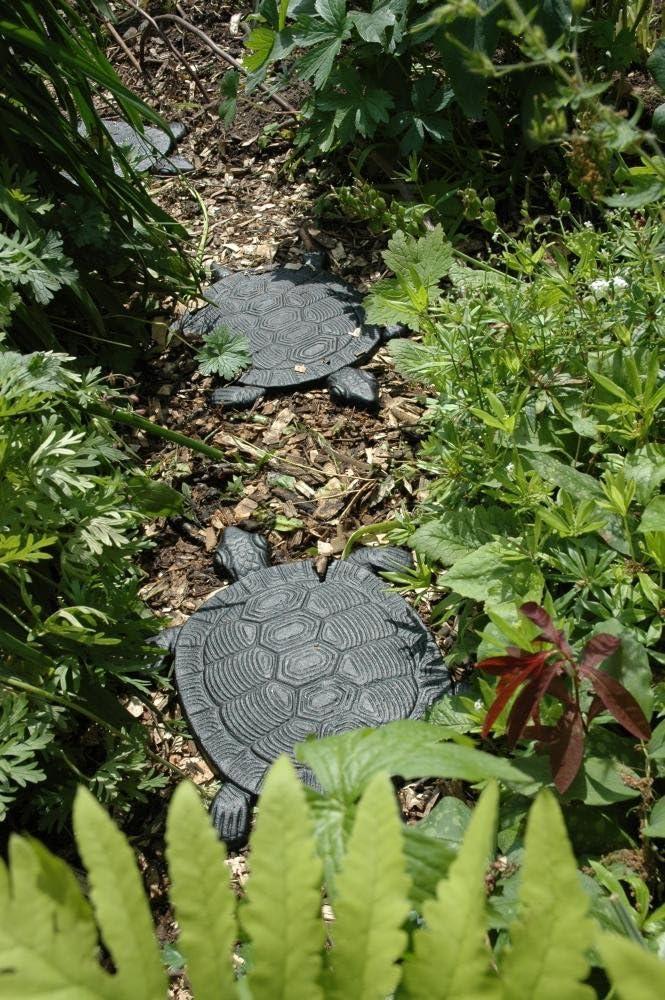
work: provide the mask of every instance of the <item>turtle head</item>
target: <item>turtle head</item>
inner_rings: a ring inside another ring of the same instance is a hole
[[[221,541],[215,551],[213,558],[213,564],[216,574],[222,578],[230,577],[234,580],[238,580],[248,574],[269,566],[267,541],[262,535],[247,532],[231,525],[225,529]]]

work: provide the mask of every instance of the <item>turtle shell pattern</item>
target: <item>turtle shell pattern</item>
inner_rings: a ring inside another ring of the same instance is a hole
[[[353,289],[330,274],[304,267],[296,270],[278,268],[264,273],[240,272],[229,274],[206,289],[205,297],[210,304],[184,319],[183,330],[205,334],[222,325],[249,338],[253,366],[239,377],[240,383],[267,388],[295,387],[319,381],[343,367],[357,363],[369,357],[380,343],[381,333],[378,327],[364,324],[364,314],[359,297]]]
[[[184,624],[175,649],[176,684],[192,729],[212,761],[225,776],[249,792],[257,793],[269,764],[283,752],[293,756],[293,746],[311,734],[318,737],[421,715],[433,700],[450,690],[451,683],[435,642],[419,617],[399,595],[389,593],[385,582],[366,569],[344,562],[331,563],[325,581],[320,580],[310,560],[255,571],[212,597]],[[304,781],[315,784],[310,772],[299,766]]]

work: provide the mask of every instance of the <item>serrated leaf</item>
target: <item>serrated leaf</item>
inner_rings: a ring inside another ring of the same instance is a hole
[[[559,1000],[563,995],[568,1000],[592,1000],[596,991],[582,983],[590,971],[585,952],[593,945],[594,926],[588,915],[589,899],[580,883],[574,857],[559,805],[547,789],[539,793],[529,815],[525,839],[525,858],[522,869],[519,919],[511,927],[511,948],[504,958],[500,969],[506,1000]]]
[[[296,69],[299,75],[306,80],[311,79],[316,89],[321,89],[328,79],[334,67],[336,59],[341,49],[342,42],[340,37],[331,34],[324,43],[315,47],[297,60]]]
[[[254,961],[248,979],[252,1000],[317,1000],[323,996],[319,983],[323,939],[323,925],[320,915],[322,866],[316,854],[304,789],[287,758],[280,758],[269,771],[261,795],[256,829],[251,840],[252,873],[247,888],[247,902],[242,914],[242,924],[251,938]]]
[[[234,984],[232,954],[236,939],[235,902],[226,865],[226,850],[220,841],[195,787],[190,783],[182,783],[175,792],[169,809],[166,834],[168,863],[171,880],[170,894],[180,929],[178,947],[186,961],[188,977],[197,1000],[217,1000],[221,996],[233,996]]]
[[[434,897],[439,883],[447,874],[458,852],[445,841],[440,841],[418,830],[418,826],[404,826],[403,831],[403,840],[407,871],[411,882],[410,895],[412,902],[419,907],[426,899]]]
[[[71,1000],[112,1000],[116,998],[129,998],[130,994],[115,989],[113,978],[104,973],[97,961],[97,934],[91,910],[72,871],[36,841],[15,837],[10,840],[10,877],[4,865],[0,866],[0,998],[30,1000],[59,995]]]
[[[275,42],[276,34],[272,29],[265,27],[258,27],[251,31],[245,42],[246,51],[243,61],[244,66],[250,73],[255,72],[261,68],[268,60],[271,54]]]
[[[388,243],[388,247],[382,255],[386,263],[396,275],[408,282],[414,271],[428,290],[437,287],[441,279],[447,274],[453,259],[452,247],[445,235],[441,225],[437,225],[424,236],[416,238],[405,232],[398,230]]]
[[[447,878],[439,884],[436,899],[426,902],[422,909],[425,927],[416,934],[413,954],[405,962],[404,981],[409,997],[413,1000],[441,1000],[463,998],[497,998],[501,995],[498,982],[490,974],[491,953],[486,942],[486,920],[485,877],[488,864],[494,849],[498,800],[498,788],[492,785],[483,792],[474,811],[458,855],[452,864]]]
[[[617,991],[620,1000],[654,1000],[665,995],[665,963],[658,957],[641,946],[618,935],[603,934],[597,936],[595,943],[613,985]]]
[[[167,983],[153,929],[152,917],[134,855],[127,841],[91,793],[83,787],[79,787],[74,804],[73,823],[78,848],[88,873],[91,898],[103,940],[112,957],[116,970],[115,979],[117,995],[130,997],[134,1000],[163,1000]]]
[[[229,381],[252,364],[251,344],[245,335],[231,332],[226,326],[219,326],[204,336],[204,345],[197,351],[196,358],[200,372],[205,375],[211,375],[216,374]]]
[[[392,786],[387,775],[378,773],[369,783],[359,805],[346,856],[337,880],[337,895],[334,905],[335,919],[327,994],[332,1000],[382,1000],[396,988],[400,971],[397,964],[406,943],[406,934],[401,928],[409,912],[408,891],[409,885],[402,848],[401,825]]]

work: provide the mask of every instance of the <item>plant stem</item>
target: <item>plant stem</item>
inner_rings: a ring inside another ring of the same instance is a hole
[[[152,435],[198,452],[216,461],[227,461],[227,456],[221,450],[176,431],[171,430],[153,422],[131,411],[98,403],[92,403],[87,406],[87,411],[103,418],[131,426]]]

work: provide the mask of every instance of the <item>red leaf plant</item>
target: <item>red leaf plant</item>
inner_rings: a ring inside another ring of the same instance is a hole
[[[563,632],[555,627],[546,611],[534,602],[527,602],[519,610],[542,630],[533,642],[547,647],[532,653],[509,646],[506,655],[488,658],[476,663],[476,668],[499,677],[495,700],[489,708],[482,731],[483,738],[487,736],[502,710],[519,689],[508,716],[507,743],[512,749],[520,738],[536,739],[538,751],[549,755],[554,784],[561,794],[567,791],[580,770],[583,758],[585,734],[591,721],[605,709],[636,739],[648,740],[650,735],[649,723],[635,699],[614,677],[596,668],[620,646],[620,638],[607,634],[597,634],[587,644],[578,663]],[[545,726],[540,722],[540,703],[546,694],[562,702],[563,712],[554,726]],[[589,680],[595,696],[585,714],[580,708],[581,680]]]

